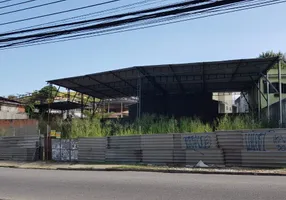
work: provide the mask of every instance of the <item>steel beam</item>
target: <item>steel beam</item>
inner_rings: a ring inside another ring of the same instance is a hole
[[[263,77],[268,83],[275,91],[276,93],[280,93],[279,92],[275,86],[269,81],[268,76],[265,76],[265,75],[261,73],[261,74]]]
[[[239,68],[243,62],[241,59],[240,61],[236,67],[235,71],[233,72],[231,77],[229,81],[230,82],[232,82],[235,76],[236,75]]]
[[[261,90],[260,87],[261,89],[260,85],[260,81],[258,85],[250,75],[250,77],[251,79],[255,85],[260,94],[261,94],[266,101],[268,101],[268,99],[267,98]]]
[[[156,79],[152,76],[142,67],[136,67],[137,70],[148,79],[148,81],[152,83],[154,87],[158,89],[165,95],[167,94],[166,90],[158,83],[157,83]]]
[[[241,93],[246,101],[248,105],[250,110],[251,110],[252,113],[253,109],[251,105],[247,99],[244,93],[244,91],[241,92]]]
[[[77,91],[73,97],[72,101],[73,103],[78,93]]]
[[[102,85],[104,85],[104,86],[109,88],[123,95],[124,96],[129,97],[127,96],[131,96],[130,95],[123,92],[109,85],[98,80],[94,78],[89,75],[86,76],[88,77],[92,80]]]
[[[131,87],[135,90],[137,90],[137,88],[133,85],[118,75],[111,71],[109,73],[116,77],[117,78],[125,83]]]
[[[170,64],[169,66],[170,70],[172,71],[173,75],[178,83],[180,88],[183,93],[185,93],[185,90],[181,82],[181,81],[175,72],[172,66]]]
[[[113,98],[115,98],[111,96],[101,92],[93,89],[88,86],[84,86],[75,82],[71,80],[68,80],[69,82],[78,86],[78,87],[85,88],[91,91],[102,95],[106,97]],[[77,88],[71,88],[71,89],[80,93],[83,93],[81,91],[77,90]],[[87,93],[87,95],[91,95],[89,94]]]

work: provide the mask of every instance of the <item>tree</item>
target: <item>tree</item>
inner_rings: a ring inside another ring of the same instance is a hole
[[[259,56],[259,58],[268,58],[275,57],[279,57],[285,62],[282,62],[281,66],[282,70],[284,68],[286,68],[286,54],[283,54],[283,53],[279,51],[280,52],[276,53],[272,51],[265,51],[267,52],[262,52]],[[277,63],[276,65],[274,65],[273,69],[277,69],[278,67]]]
[[[27,114],[31,117],[33,117],[34,112],[36,103],[37,104],[46,103],[50,102],[54,99],[57,94],[57,88],[53,86],[46,86],[44,87],[38,91],[34,91],[31,95],[28,96],[23,99],[23,103],[25,103],[25,110]],[[40,113],[44,113],[45,111],[46,110],[41,110]]]
[[[44,87],[35,94],[36,98],[42,102],[48,102],[55,98],[57,94],[57,88],[54,86],[46,86]]]

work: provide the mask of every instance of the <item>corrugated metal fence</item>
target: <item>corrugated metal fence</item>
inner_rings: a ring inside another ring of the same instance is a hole
[[[233,131],[209,133],[189,134],[163,134],[149,135],[127,136],[116,136],[101,138],[79,138],[78,143],[78,162],[101,162],[124,163],[134,163],[178,165],[193,165],[201,160],[207,164],[212,165],[242,166],[249,167],[277,167],[286,166],[286,129],[272,129],[270,130],[253,130]]]
[[[39,142],[40,144],[39,136],[33,136],[25,135],[27,136],[7,137],[0,137],[0,160],[4,160],[25,161],[33,161],[38,159],[39,155]]]

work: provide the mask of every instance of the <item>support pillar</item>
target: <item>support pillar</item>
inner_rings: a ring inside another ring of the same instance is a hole
[[[93,97],[92,110],[92,115],[94,118],[95,114],[95,97]]]
[[[260,87],[261,83],[260,85],[260,81],[259,79],[257,86],[258,92],[257,90],[257,94],[258,100],[257,98],[258,103],[257,101],[258,105],[258,120],[261,120],[261,92]]]
[[[67,101],[69,104],[70,100],[70,89],[68,89],[67,92]],[[71,111],[67,110],[67,119],[69,119],[70,112]]]
[[[270,102],[269,93],[269,83],[267,80],[267,119],[269,124],[270,120],[270,106],[269,108],[270,103],[269,100]],[[267,74],[266,76],[268,81],[269,75]]]
[[[281,74],[281,59],[279,59],[278,66],[278,74],[279,90],[279,127],[282,128],[283,124],[283,115],[282,100],[282,89]]]
[[[141,97],[142,99],[141,95],[142,91],[140,90],[142,90],[141,85],[141,78],[142,77],[138,76],[137,85],[137,95],[138,99],[137,106],[137,118],[140,119],[141,117]]]
[[[81,119],[83,119],[83,103],[84,105],[83,100],[83,94],[81,94]]]
[[[123,102],[121,100],[121,118],[123,118]]]

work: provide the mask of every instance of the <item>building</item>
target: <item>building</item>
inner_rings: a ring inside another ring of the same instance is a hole
[[[259,81],[259,85],[255,86],[244,95],[245,96],[241,95],[235,100],[235,105],[237,106],[239,114],[240,113],[246,113],[250,111],[249,107],[252,107],[253,110],[257,110],[260,103],[260,109],[262,110],[266,110],[267,106],[267,98],[269,98],[269,106],[273,105],[279,102],[279,90],[278,73],[278,69],[270,69],[267,73],[267,77],[262,77]],[[282,69],[281,71],[282,93],[282,99],[286,99],[286,69]],[[267,96],[267,84],[269,84],[269,93]],[[257,87],[260,87],[260,93],[259,91]]]
[[[220,101],[213,100],[213,93],[247,91],[252,89],[262,76],[277,63],[278,58],[256,58],[252,59],[243,59],[220,61],[190,63],[138,66],[93,74],[47,81],[50,84],[55,85],[99,99],[111,99],[131,97],[137,97],[139,103],[129,106],[129,118],[139,118],[144,114],[152,114],[176,117],[199,117],[205,121],[212,121],[219,116],[218,103]],[[220,102],[225,102],[228,106],[223,110],[231,112],[233,111],[232,95],[223,98]]]
[[[28,119],[28,115],[26,114],[24,105],[19,102],[2,97],[0,97],[0,119]]]
[[[237,113],[247,113],[249,112],[249,108],[246,98],[248,98],[248,96],[246,93],[245,97],[241,94],[235,101],[235,105],[237,109]]]
[[[218,113],[233,113],[233,99],[234,93],[226,92],[220,92],[216,93],[213,93],[213,100],[219,101],[218,102]]]
[[[268,75],[268,79],[271,84],[269,84],[269,106],[278,102],[279,100],[279,90],[278,73],[278,69],[270,69],[267,74]],[[260,89],[262,93],[261,95],[260,93],[261,105],[261,109],[263,109],[267,107],[267,82],[265,78],[261,78],[263,79],[260,79]],[[286,69],[282,69],[281,72],[282,91],[282,99],[286,98]],[[273,87],[273,86],[276,88],[275,90]],[[264,98],[265,96],[266,98],[266,99]],[[272,83],[272,87],[271,85]]]

